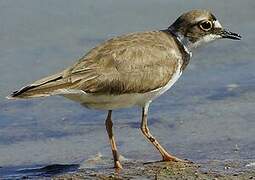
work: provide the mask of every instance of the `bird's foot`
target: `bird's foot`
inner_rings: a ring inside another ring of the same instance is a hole
[[[162,157],[162,161],[165,162],[169,161],[174,162],[179,162],[192,164],[193,162],[190,161],[185,159],[185,160],[177,158],[177,157],[169,155],[166,155]]]
[[[123,168],[121,164],[120,161],[116,161],[115,160],[114,165],[115,170],[117,173],[120,172]]]

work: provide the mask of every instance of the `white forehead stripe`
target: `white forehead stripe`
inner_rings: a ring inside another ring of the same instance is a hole
[[[217,20],[215,21],[214,22],[214,27],[217,28],[222,28],[222,27],[218,20]]]

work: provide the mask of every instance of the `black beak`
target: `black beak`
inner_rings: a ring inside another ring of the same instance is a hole
[[[236,33],[231,32],[224,29],[223,29],[221,33],[222,38],[224,38],[236,40],[241,40],[242,37],[240,37],[242,36]]]

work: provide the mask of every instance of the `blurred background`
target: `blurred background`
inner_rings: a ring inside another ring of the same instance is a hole
[[[225,28],[243,35],[243,41],[221,40],[196,50],[186,71],[175,85],[166,93],[152,103],[149,116],[149,125],[152,132],[169,151],[178,156],[197,162],[204,162],[212,160],[253,160],[255,155],[255,142],[254,138],[255,118],[255,63],[254,59],[255,45],[255,37],[254,33],[255,23],[255,1],[251,0],[213,1],[196,0],[192,1],[178,0],[134,0],[124,1],[116,0],[94,1],[82,0],[71,1],[67,0],[0,0],[0,153],[0,167],[32,167],[38,165],[47,165],[57,163],[81,163],[85,160],[99,153],[108,158],[112,158],[104,123],[106,112],[85,109],[78,104],[61,97],[16,101],[4,99],[8,94],[33,81],[61,70],[72,64],[94,46],[114,36],[137,31],[159,30],[167,28],[182,13],[192,9],[203,8],[211,10]],[[147,161],[160,159],[159,155],[151,144],[146,141],[139,130],[141,109],[135,108],[114,111],[113,116],[117,142],[121,154],[126,158]]]

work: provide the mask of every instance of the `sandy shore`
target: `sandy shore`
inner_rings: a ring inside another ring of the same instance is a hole
[[[240,166],[242,166],[242,163],[236,162],[226,162],[223,164],[217,161],[213,162],[213,161],[206,164],[202,164],[175,162],[167,162],[169,163],[161,162],[149,163],[145,164],[140,162],[132,162],[124,163],[125,169],[119,173],[115,173],[113,169],[101,169],[100,172],[92,169],[83,169],[76,171],[78,172],[64,174],[62,175],[56,176],[52,179],[58,180],[67,179],[102,179],[106,180],[111,179],[158,179],[162,180],[169,179],[179,179],[181,180],[186,179],[188,180],[197,179],[226,180],[231,179],[235,180],[250,179],[255,179],[255,170],[251,168],[240,170]],[[220,170],[212,170],[213,166],[219,167],[223,168]]]

